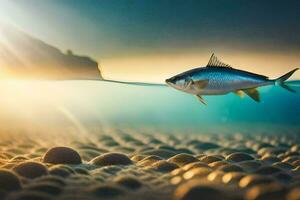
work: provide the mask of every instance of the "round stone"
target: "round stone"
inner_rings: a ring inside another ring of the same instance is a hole
[[[173,163],[174,163],[179,166],[181,166],[186,165],[186,164],[195,162],[199,161],[198,159],[191,155],[183,153],[179,154],[178,154],[168,159],[168,162]]]
[[[265,175],[271,175],[275,173],[281,172],[282,170],[276,167],[268,166],[263,166],[259,168],[255,171],[256,174]]]
[[[270,155],[266,155],[262,157],[261,160],[267,163],[273,163],[280,162],[280,159],[278,157]]]
[[[198,150],[207,150],[212,149],[219,148],[219,145],[213,143],[207,142],[199,142],[195,144],[194,143],[193,147]]]
[[[268,176],[254,175],[248,175],[244,177],[240,180],[239,185],[242,188],[250,187],[260,184],[267,184],[275,182],[276,181],[272,178]]]
[[[100,166],[117,165],[128,165],[132,164],[132,162],[125,154],[119,153],[106,153],[97,157],[90,161],[93,164]]]
[[[241,172],[245,171],[239,166],[237,165],[224,165],[220,167],[217,169],[224,172]]]
[[[91,187],[87,189],[87,193],[88,192],[100,198],[111,198],[122,195],[126,192],[120,187],[112,185],[104,185],[100,184],[102,185],[96,185]]]
[[[179,186],[176,190],[174,199],[177,200],[197,200],[201,199],[210,200],[223,199],[223,200],[227,199],[226,196],[222,191],[215,188],[211,186],[205,185],[202,184],[201,181],[194,181],[192,180]]]
[[[58,176],[48,175],[47,176],[43,176],[36,179],[35,180],[36,183],[51,183],[57,185],[61,187],[64,187],[66,184],[64,179]]]
[[[161,160],[162,160],[164,159],[158,156],[155,156],[151,155],[153,156],[148,156],[143,159],[137,163],[139,164],[137,165],[144,166],[148,166],[152,165],[157,162]]]
[[[246,196],[246,200],[280,200],[285,199],[286,193],[287,195],[287,190],[281,186],[277,184],[269,184],[267,185],[259,185],[251,188],[247,191]]]
[[[299,188],[295,188],[289,192],[286,199],[289,200],[299,200],[300,198],[300,188],[298,187]]]
[[[208,180],[215,183],[222,183],[222,179],[225,173],[224,172],[219,170],[214,170],[216,171],[212,171],[207,177],[207,181]]]
[[[17,190],[21,189],[21,184],[19,179],[17,175],[13,172],[8,170],[2,169],[0,169],[0,190],[9,191]]]
[[[10,162],[20,162],[28,160],[28,158],[27,157],[18,155],[19,156],[16,156],[10,159]]]
[[[45,153],[45,154],[43,158],[43,162],[47,163],[56,164],[81,164],[81,159],[80,155],[76,151],[71,148],[67,147],[55,147],[50,149]]]
[[[139,162],[140,161],[146,157],[145,155],[140,155],[138,154],[133,156],[132,155],[131,160],[135,162]]]
[[[57,185],[53,183],[47,183],[43,182],[45,183],[39,183],[27,185],[25,188],[24,186],[24,190],[27,190],[39,192],[52,195],[57,195],[61,193],[62,191],[62,189]]]
[[[55,165],[57,166],[52,166],[49,171],[50,174],[53,175],[62,177],[66,177],[70,176],[70,175],[75,173],[75,171],[71,168],[67,167],[69,166],[61,165]]]
[[[207,164],[201,161],[196,161],[198,162],[193,162],[185,165],[181,168],[184,170],[189,170],[195,168],[197,168],[201,167],[199,168],[203,167],[210,168]]]
[[[189,179],[197,177],[198,178],[205,177],[210,173],[211,173],[212,170],[210,168],[204,167],[199,168],[201,167],[197,168],[194,168],[189,170],[183,174],[183,178],[185,179]]]
[[[28,161],[19,164],[13,168],[14,171],[21,176],[32,179],[48,174],[48,169],[43,164],[36,162]]]
[[[76,173],[84,175],[89,175],[89,171],[86,169],[79,167],[78,167],[74,169]]]
[[[240,162],[244,161],[253,160],[254,158],[250,155],[246,153],[236,152],[238,153],[233,153],[229,155],[225,158],[227,161],[234,162]]]
[[[202,162],[208,163],[207,164],[218,161],[222,161],[223,159],[221,157],[217,156],[205,156],[200,159]]]
[[[142,186],[142,182],[141,182],[137,179],[133,177],[129,176],[125,176],[121,177],[117,177],[114,181],[121,186],[125,187],[126,188],[134,190],[138,189]]]
[[[240,172],[228,172],[230,173],[226,173],[222,178],[222,182],[226,184],[238,184],[241,179],[245,176],[245,174]]]
[[[164,160],[159,160],[161,161],[158,161],[153,164],[152,165],[153,168],[158,171],[163,172],[170,172],[179,167],[177,166],[179,165],[174,164],[176,163],[171,163]]]
[[[222,166],[229,165],[229,163],[225,161],[215,161],[217,162],[213,162],[208,165],[210,167],[214,169],[216,169]]]
[[[292,163],[293,165],[293,166],[297,167],[300,166],[300,159],[298,160],[297,160]]]
[[[237,163],[240,165],[238,166],[241,166],[245,171],[249,172],[252,172],[256,170],[260,167],[262,166],[261,162],[254,160],[248,160],[250,161],[245,161]]]
[[[279,168],[283,170],[291,170],[296,167],[294,167],[294,166],[286,162],[278,162],[271,165],[274,167],[275,167]]]
[[[158,156],[162,158],[167,159],[175,155],[176,155],[176,153],[170,150],[160,149],[152,149],[154,150],[150,150],[141,152],[141,154],[145,155],[149,155]]]

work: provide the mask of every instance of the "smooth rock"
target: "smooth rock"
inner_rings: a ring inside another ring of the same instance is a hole
[[[132,162],[125,154],[119,153],[106,153],[97,157],[90,161],[93,164],[100,166],[117,165],[128,165],[132,164]]]
[[[48,170],[45,165],[42,164],[37,162],[28,161],[19,164],[13,168],[14,171],[21,176],[32,179],[48,174]]]
[[[170,172],[179,167],[177,166],[179,165],[174,164],[176,163],[171,163],[167,161],[163,160],[159,160],[161,161],[158,161],[152,164],[152,166],[155,170],[166,173],[166,172]]]
[[[3,169],[0,169],[0,190],[9,191],[17,190],[21,189],[21,184],[20,180],[17,175],[17,174],[12,171]]]
[[[175,192],[174,197],[175,200],[197,200],[201,199],[210,200],[216,200],[218,199],[227,200],[226,193],[225,195],[222,191],[215,188],[211,186],[205,185],[199,181],[190,181],[188,182],[183,184],[178,187]]]
[[[120,187],[112,185],[106,185],[101,184],[99,185],[92,186],[89,188],[87,188],[87,192],[92,194],[100,198],[111,198],[119,196],[125,194],[125,190]]]
[[[123,176],[121,177],[116,177],[114,180],[115,183],[126,188],[133,190],[140,189],[138,188],[142,187],[142,182],[138,180],[138,179],[131,176]]]
[[[265,184],[274,183],[275,181],[274,179],[268,176],[254,175],[247,175],[241,179],[239,183],[239,186],[242,188],[250,187],[260,184]]]
[[[254,158],[250,155],[246,153],[236,152],[238,153],[233,153],[229,155],[225,158],[227,161],[234,162],[240,162],[244,161],[253,160]]]
[[[168,162],[176,164],[176,165],[181,166],[191,163],[199,161],[198,159],[191,155],[182,153],[180,154],[178,154],[172,157],[167,160]]]
[[[246,200],[281,200],[285,199],[286,193],[287,195],[287,190],[283,187],[277,184],[269,184],[267,185],[262,185],[256,186],[248,190],[246,194]]]
[[[81,164],[81,158],[77,151],[74,150],[74,149],[67,147],[53,147],[46,152],[43,158],[43,162],[47,163],[56,164]]]

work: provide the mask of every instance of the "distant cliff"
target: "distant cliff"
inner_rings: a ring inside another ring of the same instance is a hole
[[[0,78],[10,78],[33,79],[101,79],[102,77],[98,67],[98,63],[89,57],[74,55],[69,49],[66,53],[62,53],[59,49],[29,35],[9,26],[3,25],[0,24]]]

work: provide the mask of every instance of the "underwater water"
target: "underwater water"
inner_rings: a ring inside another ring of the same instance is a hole
[[[257,103],[247,96],[241,98],[232,93],[231,94],[216,96],[204,96],[208,105],[203,105],[193,96],[173,89],[169,87],[151,87],[126,85],[93,81],[2,81],[0,87],[1,93],[0,120],[7,121],[16,121],[20,124],[32,125],[39,124],[51,124],[74,125],[74,120],[85,128],[92,126],[102,125],[111,126],[119,125],[131,127],[154,126],[168,129],[185,128],[204,130],[222,130],[222,128],[231,128],[236,131],[241,127],[256,128],[258,129],[273,128],[278,130],[278,127],[295,128],[299,128],[300,124],[300,98],[298,82],[296,81],[291,82],[292,87],[299,93],[292,93],[277,86],[270,86],[259,88],[261,98],[261,102]]]
[[[153,87],[133,86],[93,81],[1,81],[0,128],[0,199],[11,200],[31,199],[54,200],[140,199],[151,200],[195,200],[200,199],[213,200],[217,199],[230,200],[297,200],[300,196],[300,93],[292,93],[276,86],[272,86],[260,88],[261,102],[257,103],[248,97],[242,99],[234,94],[219,96],[205,96],[208,106],[203,105],[194,97],[167,87]],[[298,82],[293,81],[293,89],[299,91]]]

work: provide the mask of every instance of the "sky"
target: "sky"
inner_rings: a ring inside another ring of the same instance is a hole
[[[105,77],[126,80],[141,80],[162,82],[165,78],[197,66],[204,66],[213,52],[225,62],[239,68],[265,74],[274,78],[299,65],[300,57],[300,1],[296,0],[283,1],[275,0],[271,1],[263,0],[212,0],[208,1],[190,0],[100,0],[71,1],[67,0],[0,0],[0,20],[6,23],[11,24],[28,33],[64,51],[70,49],[80,55],[87,55],[97,60]],[[295,78],[300,78],[300,74],[296,73]]]

